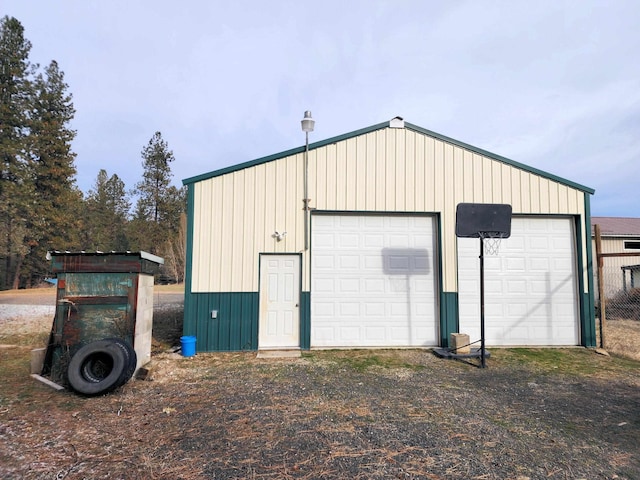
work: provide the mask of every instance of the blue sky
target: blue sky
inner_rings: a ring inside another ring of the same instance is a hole
[[[176,186],[182,179],[300,146],[305,141],[299,124],[305,110],[311,110],[316,121],[312,142],[380,123],[398,115],[416,125],[596,189],[592,204],[592,215],[640,217],[637,192],[640,169],[640,6],[637,1],[402,1],[237,1],[195,0],[180,2],[160,0],[92,2],[77,0],[3,0],[0,14],[17,17],[33,45],[30,59],[43,66],[56,59],[74,96],[78,186],[87,193],[101,168],[119,175],[131,189],[142,173],[141,151],[155,131],[160,131],[177,158],[172,167]]]

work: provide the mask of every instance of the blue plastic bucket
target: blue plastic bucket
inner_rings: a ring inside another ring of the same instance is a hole
[[[185,357],[190,357],[195,355],[196,351],[196,336],[183,336],[179,339],[181,340],[181,345],[182,355]]]

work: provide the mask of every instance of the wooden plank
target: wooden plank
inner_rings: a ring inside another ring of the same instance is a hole
[[[606,304],[603,274],[603,259],[601,239],[601,233],[600,224],[595,224],[594,229],[597,264],[598,287],[600,310],[599,308],[600,328],[600,347],[604,349],[605,347],[605,336],[606,314]]]
[[[58,391],[66,390],[65,389],[65,388],[37,374],[31,374],[30,376],[35,379],[52,388]]]
[[[93,296],[65,296],[59,301],[65,303],[70,303],[74,305],[129,305],[129,300],[127,296],[115,295],[111,296],[101,295],[97,295]]]
[[[640,257],[640,252],[626,252],[622,253],[596,253],[598,259],[613,257]]]

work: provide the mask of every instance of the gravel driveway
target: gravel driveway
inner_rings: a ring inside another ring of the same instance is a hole
[[[151,380],[131,382],[112,394],[89,399],[35,385],[25,374],[9,376],[0,387],[0,477],[7,479],[81,478],[166,479],[289,479],[391,479],[639,479],[640,401],[637,361],[622,369],[614,360],[580,349],[557,351],[557,365],[536,363],[521,352],[506,350],[494,352],[486,369],[435,357],[428,351],[313,352],[297,360],[258,360],[254,353],[200,354],[190,359],[167,353],[154,356]],[[20,351],[0,349],[2,361]]]
[[[428,350],[313,351],[291,360],[256,359],[254,352],[198,354],[190,359],[166,352],[153,354],[149,379],[132,381],[114,393],[92,399],[52,390],[28,377],[29,354],[32,336],[9,335],[4,342],[15,345],[0,351],[0,478],[7,479],[261,479],[513,479],[640,479],[640,362],[598,355],[588,349],[493,349],[486,370],[460,361],[438,359]]]

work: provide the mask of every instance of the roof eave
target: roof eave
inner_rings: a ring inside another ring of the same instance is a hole
[[[479,148],[429,130],[407,122],[404,127],[432,137],[478,154],[507,164],[514,167],[549,179],[592,195],[595,193],[595,189],[591,188],[533,167],[520,163],[510,159]]]
[[[248,168],[282,158],[305,152],[306,146],[303,146],[292,149],[235,165],[196,176],[188,178],[182,180],[183,185],[188,185],[219,176]],[[309,144],[309,150],[315,149],[379,130],[389,127],[390,121],[382,123],[316,142]]]
[[[404,121],[404,127],[408,129],[437,139],[489,158],[505,163],[514,167],[549,179],[589,194],[594,194],[595,190],[591,188],[541,170],[520,163],[510,159],[476,147]],[[188,185],[269,162],[275,160],[304,152],[306,146],[301,146],[296,148],[285,151],[199,175],[187,178],[182,180],[183,185]],[[315,149],[389,127],[392,120],[309,144],[309,150]]]

